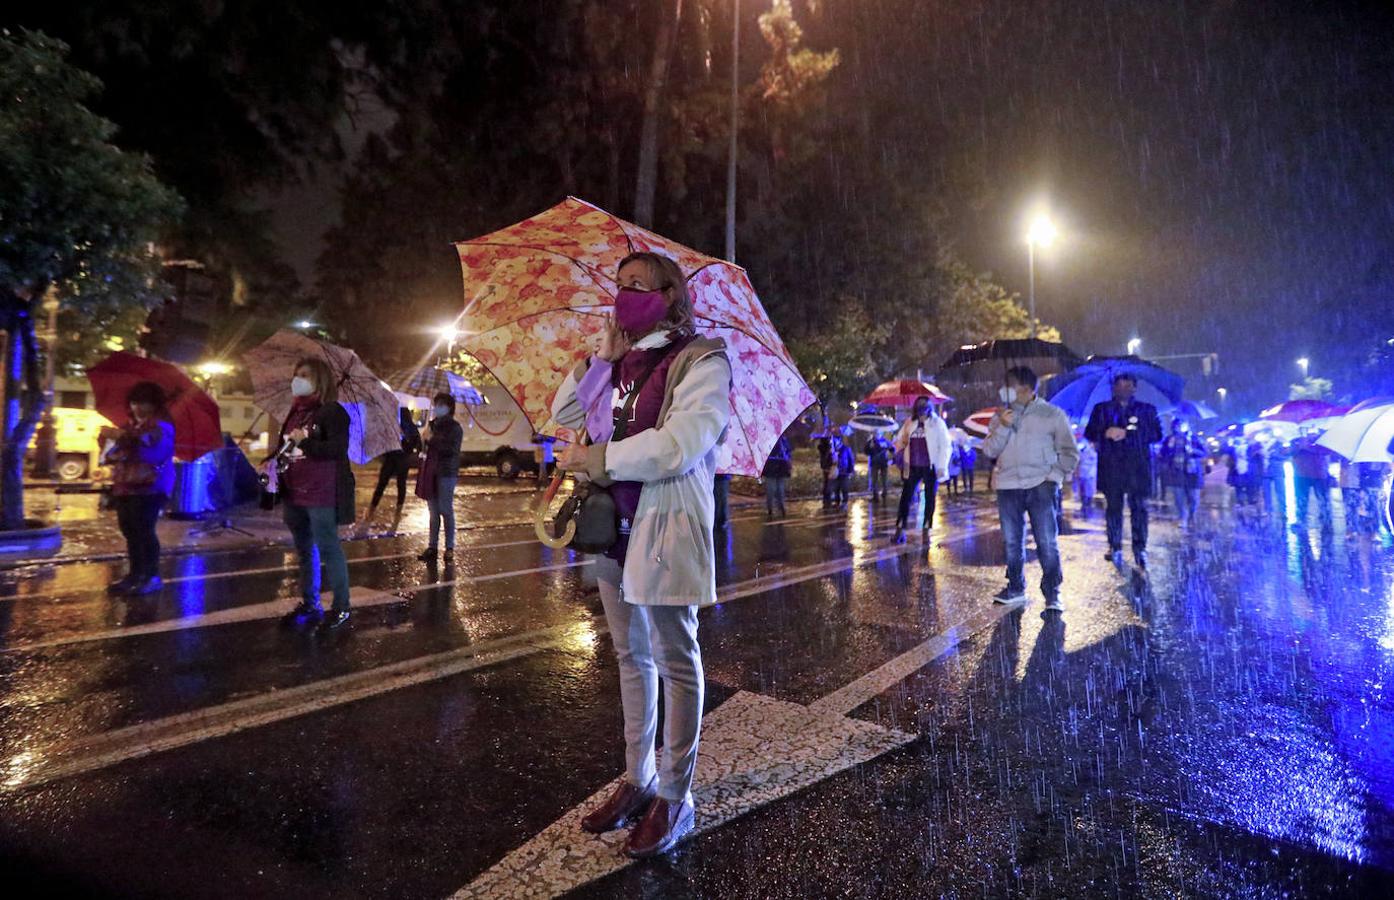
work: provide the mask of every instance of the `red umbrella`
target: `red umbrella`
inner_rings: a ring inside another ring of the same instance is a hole
[[[192,460],[223,446],[219,406],[182,371],[171,364],[125,352],[117,352],[90,368],[86,372],[94,393],[96,410],[113,423],[122,424],[130,419],[126,399],[131,388],[140,382],[151,382],[159,386],[165,393],[169,415],[175,431],[175,454],[179,459]]]
[[[877,387],[861,402],[877,406],[910,407],[919,396],[928,397],[930,402],[937,405],[949,402],[951,398],[934,385],[913,379],[902,379],[885,382]]]
[[[1337,406],[1320,400],[1310,399],[1297,399],[1282,402],[1262,411],[1259,418],[1263,420],[1299,423],[1314,419],[1322,419],[1340,416],[1349,411],[1348,407]]]
[[[998,411],[998,407],[990,407],[977,411],[963,420],[963,428],[969,432],[984,437],[988,434],[991,422]]]

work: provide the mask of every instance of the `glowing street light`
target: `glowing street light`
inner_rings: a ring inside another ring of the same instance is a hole
[[[1035,339],[1037,331],[1037,320],[1035,302],[1035,269],[1034,260],[1036,247],[1048,248],[1058,235],[1058,229],[1045,213],[1040,213],[1030,223],[1026,235],[1028,250],[1030,337]]]
[[[218,361],[207,361],[197,365],[194,370],[200,375],[206,378],[211,378],[227,374],[232,371],[232,366],[224,362]]]
[[[295,328],[303,330],[308,330],[317,327],[316,324],[309,320],[301,320],[295,324]]]
[[[1134,337],[1127,342],[1127,355],[1136,355],[1140,348],[1142,341],[1140,338]]]
[[[1309,365],[1309,359],[1305,357],[1296,360],[1297,365],[1301,368],[1304,379],[1308,377]]]
[[[441,342],[447,346],[447,355],[453,356],[454,344],[463,333],[458,327],[455,321],[447,324],[439,325],[434,329],[439,336]]]
[[[1220,401],[1223,405],[1227,399],[1228,389],[1222,386],[1215,389]]]

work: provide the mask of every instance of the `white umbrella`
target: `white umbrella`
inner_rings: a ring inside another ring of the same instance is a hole
[[[850,418],[848,425],[853,429],[868,432],[882,432],[897,428],[897,422],[893,418],[876,414],[862,414]]]
[[[1389,462],[1394,459],[1394,455],[1391,451],[1391,443],[1394,439],[1394,398],[1385,397],[1367,401],[1355,407],[1344,416],[1334,422],[1317,443],[1354,462]]]
[[[1296,423],[1279,420],[1258,420],[1244,424],[1243,429],[1244,437],[1253,438],[1265,432],[1270,434],[1277,440],[1289,442],[1300,436],[1300,429]]]

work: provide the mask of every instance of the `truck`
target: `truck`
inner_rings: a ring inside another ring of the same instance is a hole
[[[56,436],[56,473],[61,481],[70,482],[96,476],[98,472],[100,450],[99,431],[113,424],[94,410],[74,408],[56,407],[52,409]],[[38,437],[37,432],[30,443],[28,456],[33,459]]]
[[[539,447],[533,427],[519,406],[502,386],[495,385],[478,388],[486,403],[479,405],[459,405],[456,416],[464,431],[461,456],[461,466],[492,466],[501,478],[512,480],[524,473],[537,473],[536,453]]]

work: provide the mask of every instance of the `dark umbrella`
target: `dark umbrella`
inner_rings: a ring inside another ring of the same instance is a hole
[[[1020,364],[1029,364],[1030,360],[1047,359],[1059,361],[1064,369],[1072,368],[1081,362],[1081,358],[1062,343],[1047,341],[1037,338],[992,340],[959,348],[942,365],[940,371],[990,360],[1002,363],[1002,370]]]
[[[1094,406],[1111,398],[1113,379],[1121,374],[1133,375],[1137,381],[1136,399],[1156,406],[1159,412],[1168,412],[1183,400],[1184,377],[1135,356],[1113,357],[1093,356],[1072,371],[1051,380],[1046,386],[1046,399],[1062,409],[1073,419],[1081,421],[1087,420]]]
[[[175,455],[182,460],[192,460],[223,446],[219,406],[181,370],[170,363],[119,351],[88,369],[87,376],[92,386],[97,412],[119,426],[129,420],[127,393],[138,383],[151,382],[159,386],[165,394],[168,413],[175,432]]]
[[[1019,366],[1029,366],[1043,381],[1072,369],[1083,360],[1064,344],[1038,339],[1001,339],[961,347],[948,358],[935,375],[938,385],[954,396],[961,409],[979,409],[998,403],[998,390],[1008,369]]]

